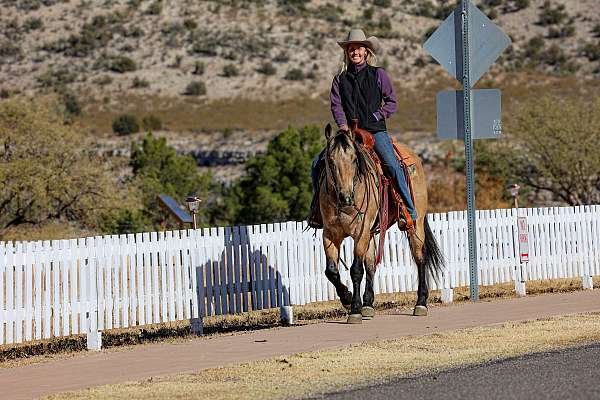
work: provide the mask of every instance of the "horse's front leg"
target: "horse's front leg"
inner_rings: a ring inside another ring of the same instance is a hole
[[[364,274],[365,259],[369,244],[369,236],[368,234],[358,240],[355,239],[354,258],[350,272],[353,285],[353,293],[351,309],[351,313],[348,318],[347,322],[353,324],[362,323],[362,308],[361,289],[360,291],[361,284]]]
[[[325,230],[323,236],[323,240],[326,258],[326,265],[325,274],[329,281],[334,285],[337,294],[340,299],[342,304],[346,309],[350,309],[352,301],[352,295],[347,288],[342,282],[340,276],[338,267],[340,246],[342,240],[334,235],[329,231]]]

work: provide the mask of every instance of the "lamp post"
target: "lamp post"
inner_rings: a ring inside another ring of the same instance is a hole
[[[202,200],[196,196],[189,196],[191,197],[187,197],[186,202],[187,207],[189,211],[190,211],[192,215],[193,225],[193,229],[197,229],[197,226],[196,215],[199,209],[200,204]]]
[[[508,189],[511,195],[514,199],[515,208],[518,209],[519,207],[518,199],[520,187],[518,184],[513,184],[509,186]]]

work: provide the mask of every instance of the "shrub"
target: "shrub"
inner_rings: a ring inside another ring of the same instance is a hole
[[[260,73],[268,76],[275,75],[277,71],[273,64],[269,62],[265,62],[261,64],[261,66],[256,70]]]
[[[273,61],[277,63],[286,63],[289,61],[289,57],[285,52],[281,52],[273,58]]]
[[[539,55],[544,48],[545,42],[543,38],[539,36],[537,36],[530,39],[527,43],[524,49],[524,55],[529,58],[533,58]]]
[[[146,14],[151,15],[159,15],[162,11],[162,2],[161,0],[157,0],[150,4],[150,5],[146,11]]]
[[[185,90],[185,94],[191,96],[198,96],[205,95],[207,92],[206,86],[204,82],[195,81],[188,84]]]
[[[542,60],[547,64],[553,66],[559,66],[567,62],[567,57],[562,49],[558,45],[554,44],[546,51],[542,53]]]
[[[194,19],[188,18],[184,20],[183,25],[186,29],[191,31],[192,30],[196,29],[198,26],[197,22]]]
[[[112,125],[113,132],[119,135],[127,135],[139,132],[140,128],[138,120],[135,115],[127,114],[123,114],[114,119]]]
[[[518,11],[529,7],[530,5],[530,0],[514,0],[513,4],[516,11]]]
[[[67,90],[63,90],[60,96],[62,103],[63,103],[68,114],[76,116],[81,115],[81,106],[77,97],[72,92]]]
[[[385,8],[387,8],[391,6],[391,0],[373,0],[373,4],[378,7]]]
[[[192,72],[193,75],[196,75],[200,76],[204,74],[205,70],[205,65],[204,63],[200,61],[196,61],[194,65],[194,69]]]
[[[305,79],[305,75],[304,75],[303,71],[297,68],[293,68],[293,69],[288,70],[285,76],[284,75],[284,79],[292,81],[301,81]]]
[[[60,67],[55,70],[50,68],[45,72],[37,77],[36,79],[40,87],[44,88],[59,87],[63,87],[69,84],[74,82],[77,78],[77,74],[71,71],[66,67]]]
[[[157,116],[150,114],[152,115],[145,116],[142,120],[142,126],[144,130],[151,131],[155,131],[160,130],[163,128],[163,124],[161,119]]]
[[[488,12],[486,14],[488,17],[489,18],[492,20],[496,19],[499,15],[498,11],[494,8],[490,8]]]
[[[365,9],[363,12],[363,18],[366,20],[370,20],[373,18],[374,14],[374,9],[372,7]]]
[[[233,64],[228,64],[223,67],[222,75],[225,77],[232,77],[237,76],[239,75],[239,71],[237,67]]]
[[[306,11],[306,4],[310,2],[310,0],[278,0],[278,5],[282,13],[286,15],[292,16],[301,14]]]
[[[600,23],[597,23],[592,30],[592,32],[596,37],[600,37]]]
[[[21,55],[21,49],[17,44],[7,41],[2,40],[1,42],[0,40],[0,58],[15,58]]]
[[[582,49],[582,54],[590,61],[595,61],[600,60],[600,43],[587,43]]]
[[[562,4],[553,7],[550,1],[546,0],[543,5],[539,17],[538,23],[543,26],[553,25],[558,24],[564,21],[568,16],[565,10],[565,6]]]
[[[148,80],[142,78],[136,77],[135,77],[132,83],[132,87],[135,88],[146,88],[150,86],[150,84]]]
[[[108,69],[114,72],[120,73],[131,72],[137,70],[137,66],[134,60],[126,56],[117,56],[113,57],[109,64]]]
[[[113,82],[113,78],[111,76],[107,75],[103,75],[98,77],[92,82],[100,86],[104,86],[112,83]]]
[[[23,28],[28,31],[41,29],[43,27],[43,23],[41,19],[39,18],[29,18],[24,22],[23,27]]]
[[[422,0],[424,1],[419,1],[414,11],[415,15],[429,18],[433,17],[434,13],[434,7],[432,3],[428,0]]]
[[[555,38],[560,38],[571,37],[575,35],[576,29],[574,25],[573,24],[569,24],[558,28],[552,27],[554,26],[549,27],[548,32],[548,38],[554,39]]]

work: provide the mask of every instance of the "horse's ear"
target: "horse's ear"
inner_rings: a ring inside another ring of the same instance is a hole
[[[331,136],[332,130],[331,124],[329,123],[328,123],[325,128],[325,136],[327,140],[329,140]]]

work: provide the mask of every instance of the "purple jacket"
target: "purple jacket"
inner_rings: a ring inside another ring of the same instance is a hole
[[[377,83],[380,90],[382,92],[383,104],[373,115],[377,120],[384,119],[389,119],[397,110],[397,101],[391,80],[383,68],[377,68]],[[332,115],[338,127],[348,124],[343,108],[340,94],[339,83],[339,74],[336,74],[333,80],[330,95],[330,100]],[[350,65],[349,68],[360,71],[368,64],[364,63],[359,65]]]

